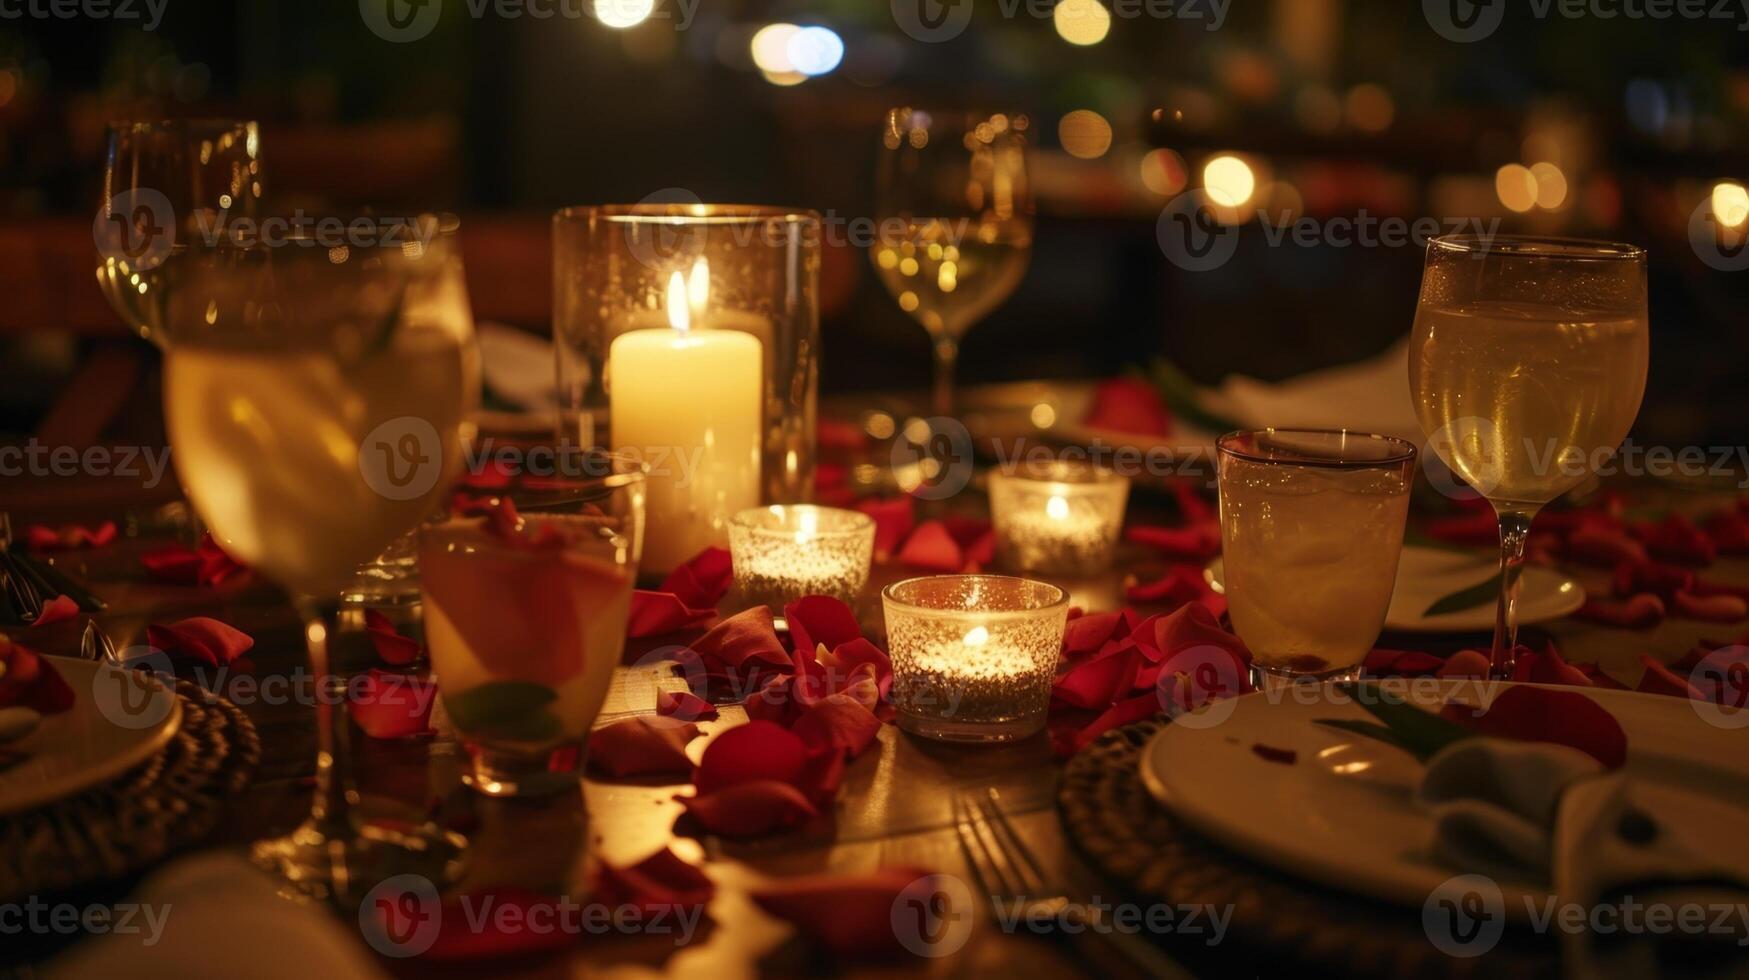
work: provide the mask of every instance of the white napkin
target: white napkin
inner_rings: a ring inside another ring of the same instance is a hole
[[[1429,760],[1415,799],[1435,817],[1434,853],[1457,870],[1541,884],[1563,904],[1587,908],[1617,905],[1629,896],[1640,905],[1721,907],[1749,903],[1749,849],[1741,845],[1749,819],[1735,808],[1705,796],[1632,780],[1620,771],[1605,771],[1592,757],[1566,746],[1474,737],[1450,745]],[[1566,970],[1574,976],[1635,976],[1657,966],[1653,942],[1612,943],[1602,956],[1589,932],[1561,933]],[[1705,937],[1731,944],[1733,936]]]
[[[1291,428],[1347,429],[1400,437],[1419,444],[1423,437],[1410,395],[1408,376],[1409,339],[1405,337],[1377,356],[1355,363],[1311,372],[1274,384],[1243,375],[1229,375],[1212,394],[1210,408],[1221,405],[1223,413],[1246,425]]]
[[[51,962],[43,974],[49,978],[129,977],[174,979],[247,977],[274,980],[374,980],[383,976],[358,931],[356,917],[338,917],[321,904],[299,905],[279,896],[276,882],[235,854],[207,853],[185,858],[153,874],[126,901],[144,912],[132,918],[143,929],[127,935],[114,933],[75,945],[68,953]],[[161,924],[158,935],[143,930],[144,923]]]

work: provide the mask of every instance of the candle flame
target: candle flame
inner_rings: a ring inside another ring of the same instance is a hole
[[[671,326],[675,331],[688,332],[691,326],[691,316],[688,301],[686,282],[681,273],[677,271],[672,274],[667,290],[666,303],[667,315]]]
[[[702,321],[709,297],[710,287],[710,272],[708,260],[702,256],[697,258],[690,271],[687,287],[687,297],[693,319],[697,321]]]
[[[987,643],[990,634],[985,626],[979,626],[974,628],[965,634],[962,642],[967,646],[981,646]]]
[[[1069,515],[1070,510],[1067,500],[1061,496],[1052,496],[1048,501],[1046,509],[1048,515],[1051,519],[1060,521],[1066,519]]]
[[[795,535],[795,543],[802,544],[807,542],[817,535],[818,515],[816,511],[810,509],[799,511],[799,528]]]

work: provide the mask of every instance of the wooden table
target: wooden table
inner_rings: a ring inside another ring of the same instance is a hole
[[[719,886],[708,934],[681,950],[655,937],[584,938],[566,955],[493,966],[517,975],[558,975],[620,966],[725,976],[806,970],[812,965],[784,925],[757,912],[744,893],[759,878],[822,871],[857,872],[895,864],[931,867],[972,880],[952,826],[951,801],[955,790],[995,786],[1014,822],[1056,879],[1083,893],[1112,895],[1064,838],[1053,806],[1058,770],[1043,736],[1001,748],[956,747],[918,740],[886,725],[878,746],[850,765],[831,826],[747,843],[675,837],[672,824],[682,810],[671,798],[681,786],[584,781],[582,792],[536,802],[482,800],[458,786],[459,748],[447,738],[374,741],[354,730],[358,785],[372,815],[400,816],[424,811],[433,798],[459,790],[476,823],[466,887],[511,883],[537,888],[576,887],[590,861],[632,862],[665,845],[706,867]],[[98,621],[121,648],[143,641],[145,624],[199,614],[214,615],[256,637],[248,668],[258,676],[290,673],[306,664],[295,617],[275,589],[260,582],[206,589],[161,586],[146,580],[137,556],[163,539],[133,536],[101,550],[70,553],[62,558],[111,602]],[[296,703],[245,706],[259,728],[264,749],[260,773],[212,846],[240,848],[252,839],[289,830],[307,811],[314,749],[311,710]],[[1595,661],[1630,686],[1638,677],[1641,652],[1675,660],[1701,637],[1723,638],[1742,629],[1673,618],[1649,632],[1616,631],[1567,620],[1550,628],[1571,660]],[[1087,973],[1091,963],[1080,951],[1038,939],[1008,935],[986,924],[959,954],[942,960],[899,965],[889,971],[1056,976]],[[70,503],[13,510],[14,524],[148,514],[141,496],[68,490],[55,496]],[[1166,564],[1143,550],[1125,547],[1117,571],[1093,579],[1065,581],[1077,604],[1093,611],[1120,605],[1125,576],[1150,577]],[[600,723],[652,711],[655,683],[680,684],[657,671],[620,669]],[[1199,949],[1194,941],[1167,947],[1201,973],[1244,962],[1243,950]],[[50,653],[75,650],[82,620],[44,628],[31,642]],[[1642,485],[1635,492],[1670,496],[1688,508],[1714,507],[1722,500]],[[1164,502],[1141,493],[1132,504],[1132,521],[1160,519]],[[1729,581],[1749,581],[1749,561],[1724,560],[1708,573]],[[737,705],[701,727],[712,733],[745,719]],[[381,960],[386,970],[409,974],[431,972],[426,964]],[[906,571],[879,566],[869,594]],[[1423,645],[1419,638],[1386,636],[1379,645]]]

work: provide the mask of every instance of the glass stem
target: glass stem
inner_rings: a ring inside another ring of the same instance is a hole
[[[934,363],[932,408],[935,416],[953,418],[955,402],[954,391],[954,379],[959,349],[958,338],[946,335],[934,337]]]
[[[348,685],[332,668],[329,645],[338,634],[340,606],[337,599],[320,599],[304,596],[297,599],[295,604],[302,618],[312,674],[315,679],[317,730],[317,760],[314,797],[310,814],[303,829],[318,831],[327,841],[349,841],[357,833],[351,811],[358,798],[352,782],[348,721],[345,703]]]
[[[1514,668],[1516,647],[1518,594],[1525,558],[1526,540],[1535,512],[1502,511],[1498,514],[1501,539],[1500,587],[1493,644],[1490,658],[1492,676],[1497,679],[1510,679]]]

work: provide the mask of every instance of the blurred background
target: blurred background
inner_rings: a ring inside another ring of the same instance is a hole
[[[30,0],[12,0],[0,19],[0,438],[46,433],[150,440],[158,430],[155,350],[124,327],[96,288],[91,224],[100,191],[106,123],[121,118],[228,116],[260,120],[271,210],[372,204],[458,211],[477,315],[540,333],[551,329],[550,210],[567,204],[629,202],[680,189],[707,201],[807,206],[844,221],[872,214],[874,160],[883,111],[894,105],[973,106],[1027,115],[1038,217],[1030,268],[1017,294],[966,337],[960,368],[964,382],[1113,376],[1162,355],[1205,384],[1236,371],[1271,380],[1376,354],[1409,331],[1420,277],[1420,244],[1298,243],[1270,223],[1499,219],[1499,231],[1619,238],[1651,249],[1652,376],[1635,438],[1655,442],[1742,443],[1745,429],[1749,272],[1728,271],[1749,220],[1749,10],[1704,3],[1706,18],[1635,19],[1607,0],[1572,18],[1555,6],[1354,0],[924,0],[424,0],[185,0],[113,0],[107,18],[28,16]],[[928,337],[879,284],[866,251],[829,240],[822,278],[823,392],[924,387],[930,370]],[[1200,189],[1236,209],[1237,253],[1213,271],[1182,270],[1165,256],[1155,232],[1163,209],[1181,192]],[[372,31],[373,6],[434,19],[419,40],[395,44]],[[955,37],[923,42],[899,25],[918,11],[971,17]],[[1496,29],[1473,43],[1448,39],[1453,27],[1503,13]]]

